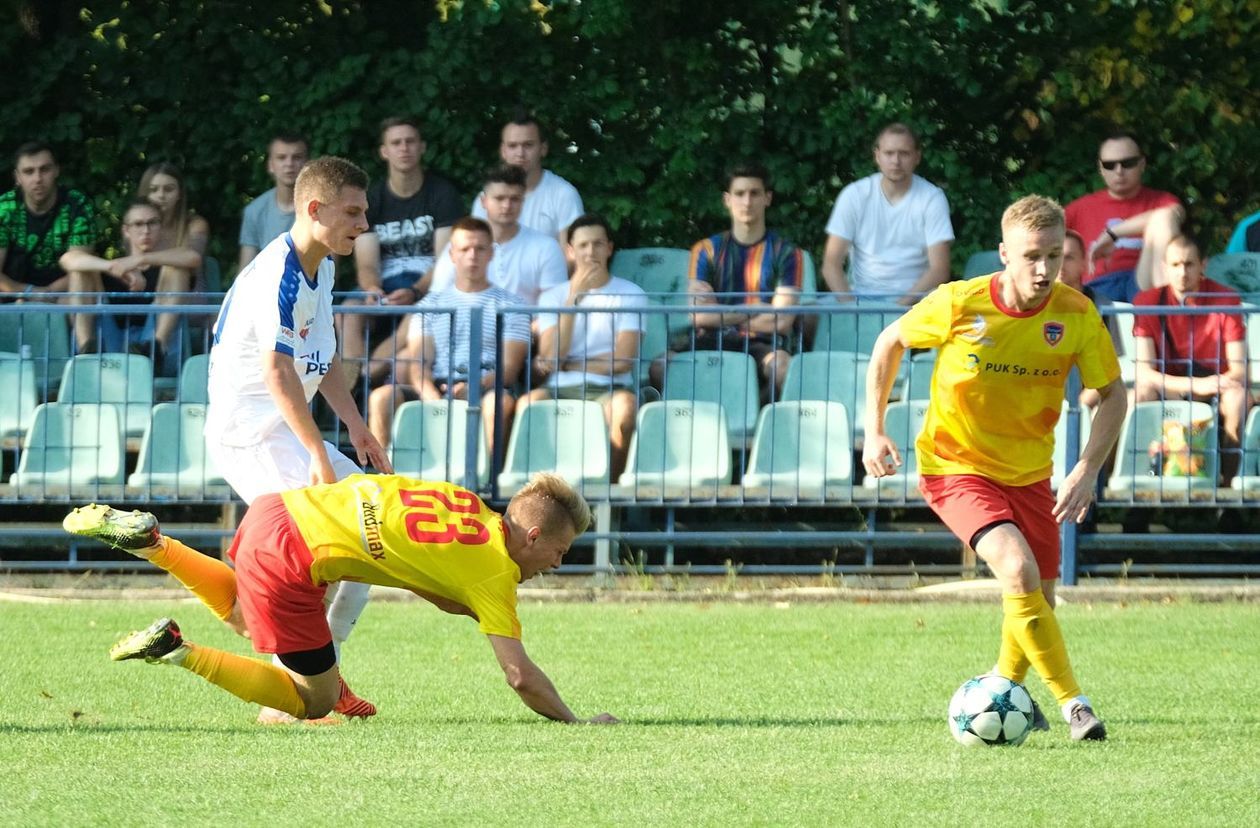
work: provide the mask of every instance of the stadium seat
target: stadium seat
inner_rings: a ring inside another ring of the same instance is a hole
[[[177,401],[184,404],[208,404],[208,354],[199,354],[192,356],[185,360],[180,370],[177,394]]]
[[[37,363],[33,360],[24,360],[17,354],[0,352],[0,417],[0,440],[8,441],[15,438],[19,440],[31,427],[35,409],[39,403],[36,386]]]
[[[1213,406],[1206,402],[1169,400],[1138,403],[1129,411],[1119,437],[1114,470],[1108,485],[1108,497],[1112,499],[1188,498],[1195,492],[1214,491],[1218,476],[1217,421]],[[1163,428],[1165,420],[1181,422],[1187,429],[1195,422],[1207,422],[1203,443],[1210,448],[1202,453],[1206,463],[1203,477],[1153,474],[1148,449],[1152,443],[1159,444],[1163,438]]]
[[[532,403],[517,414],[498,481],[501,495],[512,492],[524,485],[535,471],[555,471],[570,482],[585,489],[608,486],[610,442],[602,405],[594,400],[545,400]]]
[[[743,478],[744,486],[752,488],[768,487],[770,497],[821,497],[827,486],[851,486],[853,455],[850,424],[844,404],[825,401],[780,401],[767,406],[760,413],[752,447],[748,471]]]
[[[876,340],[885,327],[903,314],[907,308],[897,305],[881,302],[862,305],[844,304],[820,305],[824,312],[819,315],[817,328],[811,350],[816,352],[835,351],[845,351],[870,354]],[[863,312],[847,312],[845,308],[864,307]]]
[[[1067,454],[1067,429],[1070,419],[1069,403],[1065,400],[1062,405],[1061,414],[1054,431],[1053,469],[1051,479],[1051,487],[1056,490],[1070,470]],[[1090,411],[1086,408],[1080,407],[1077,414],[1079,421],[1079,452],[1083,452],[1091,433],[1092,419]]]
[[[755,428],[760,404],[760,392],[758,378],[758,366],[752,357],[740,351],[696,351],[678,353],[668,363],[665,380],[664,399],[705,401],[720,404],[724,409],[729,429],[729,439],[732,445],[743,447],[751,437]]]
[[[42,397],[46,397],[61,377],[64,366],[71,353],[70,334],[66,315],[25,310],[19,313],[0,314],[0,352],[14,353],[34,361],[36,386]]]
[[[397,409],[393,424],[390,451],[395,473],[420,479],[449,481],[462,484],[465,479],[468,412],[468,403],[462,400],[408,401]],[[476,425],[479,446],[476,467],[478,486],[489,482],[489,466],[484,432],[479,419]]]
[[[121,414],[116,406],[109,404],[75,404],[54,403],[37,406],[32,426],[27,435],[16,473],[11,476],[10,483],[20,488],[30,488],[92,486],[99,484],[119,484],[123,482],[125,456]]]
[[[616,250],[609,270],[616,276],[634,282],[649,294],[685,294],[687,290],[688,275],[690,264],[690,251],[682,248],[638,248]]]
[[[173,487],[181,494],[203,494],[208,486],[227,486],[226,482],[215,468],[207,452],[204,434],[205,408],[203,404],[161,403],[153,407],[150,424],[141,442],[136,470],[128,479],[128,485],[139,487]]]
[[[800,290],[802,296],[801,303],[812,303],[815,299],[817,292],[817,271],[812,255],[806,250],[802,250],[803,266],[802,270]]]
[[[727,484],[731,481],[731,453],[723,407],[714,402],[681,400],[664,400],[646,404],[640,408],[629,451],[627,468],[618,481],[623,486],[682,490],[691,495],[712,496],[714,487]]]
[[[1001,260],[999,251],[994,250],[976,252],[970,256],[964,266],[963,280],[990,274],[1005,269]]]
[[[918,497],[918,476],[915,443],[923,427],[929,405],[926,400],[890,402],[885,410],[885,433],[896,443],[902,459],[902,465],[895,474],[877,479],[865,474],[863,481],[863,487],[877,490],[881,499],[904,500]]]
[[[1260,301],[1260,253],[1243,253],[1214,254],[1206,262],[1205,275],[1209,278],[1233,289],[1250,301]]]
[[[898,398],[903,401],[925,401],[929,399],[931,390],[931,382],[935,366],[936,354],[935,350],[928,350],[913,355],[902,364],[899,374],[899,383],[900,387]]]
[[[1242,303],[1249,312],[1245,317],[1248,364],[1249,378],[1253,388],[1260,385],[1260,306],[1249,303]]]
[[[1136,347],[1133,329],[1135,317],[1131,311],[1133,304],[1117,301],[1112,303],[1116,310],[1115,317],[1124,354],[1119,357],[1121,372],[1121,378],[1127,387],[1131,388],[1135,384],[1136,372]]]
[[[837,402],[843,404],[850,420],[851,436],[855,444],[862,427],[865,408],[865,382],[869,358],[867,354],[841,351],[814,351],[796,354],[789,363],[782,392],[782,399],[787,401],[808,400]]]
[[[1242,444],[1242,460],[1238,475],[1231,482],[1232,488],[1243,492],[1245,499],[1260,494],[1260,405],[1251,409],[1246,422]]]
[[[153,368],[149,357],[133,354],[82,354],[74,357],[65,365],[57,400],[62,403],[107,403],[119,406],[126,437],[140,438],[149,425],[153,403]]]

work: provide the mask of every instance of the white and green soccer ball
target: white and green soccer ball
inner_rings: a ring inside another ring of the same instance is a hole
[[[948,721],[951,735],[960,743],[968,746],[1019,745],[1028,737],[1032,722],[1032,699],[1024,686],[999,675],[990,674],[969,679],[955,692],[949,704]]]

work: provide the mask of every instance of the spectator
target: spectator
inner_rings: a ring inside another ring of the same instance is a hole
[[[724,306],[732,309],[694,314],[695,329],[677,349],[745,351],[757,361],[762,381],[763,398],[768,397],[770,387],[780,392],[791,355],[799,351],[798,316],[773,314],[772,308],[791,307],[798,303],[804,263],[802,253],[794,244],[766,228],[766,211],[773,198],[773,186],[767,169],[759,164],[741,164],[729,170],[722,198],[731,219],[730,229],[697,242],[691,249],[689,287],[696,305]]]
[[[427,147],[418,121],[409,117],[387,117],[380,125],[380,155],[387,165],[387,177],[372,184],[368,191],[368,231],[358,237],[354,249],[358,287],[368,295],[364,300],[348,300],[345,305],[413,306],[427,291],[437,251],[442,250],[449,239],[451,226],[463,213],[462,201],[454,185],[444,176],[424,169],[422,159]],[[349,314],[342,316],[342,345],[348,381],[353,385],[360,371],[375,385],[387,375],[405,337],[396,317]],[[367,365],[361,364],[371,354]]]
[[[488,275],[490,283],[516,295],[527,305],[536,305],[543,290],[568,281],[568,272],[563,251],[554,237],[521,224],[519,220],[525,191],[525,173],[521,168],[504,165],[491,170],[484,176],[483,189],[478,201],[494,236],[494,254],[491,260]],[[441,255],[434,267],[434,275],[430,291],[435,292],[449,288],[455,281],[455,264],[449,255]]]
[[[611,437],[611,478],[617,480],[624,468],[638,405],[635,371],[642,331],[642,309],[648,304],[645,294],[637,284],[612,276],[608,269],[613,253],[612,233],[604,219],[591,213],[579,217],[567,230],[567,256],[574,262],[575,272],[569,282],[546,290],[538,301],[541,306],[559,308],[606,309],[597,313],[546,313],[539,316],[540,341],[534,367],[545,384],[531,392],[524,403],[545,399],[595,399],[602,402]]]
[[[60,259],[61,267],[70,273],[72,290],[82,293],[141,293],[158,295],[104,301],[130,305],[174,304],[191,283],[191,274],[187,269],[171,263],[181,257],[157,249],[162,228],[162,214],[158,207],[146,199],[137,199],[130,204],[122,219],[122,257],[107,259],[79,249],[68,250]],[[93,351],[98,344],[105,350],[134,349],[152,341],[154,366],[160,371],[164,370],[164,355],[172,352],[171,341],[177,329],[178,318],[174,313],[157,314],[153,329],[149,330],[150,315],[100,317],[99,327],[95,316],[79,314],[75,326],[80,352]],[[103,331],[100,340],[95,336],[97,329]]]
[[[1108,296],[1094,292],[1092,287],[1082,284],[1086,269],[1085,248],[1084,241],[1075,231],[1067,230],[1065,233],[1062,264],[1058,278],[1059,281],[1085,294],[1100,311],[1105,308],[1114,308],[1114,303]],[[1107,328],[1118,358],[1123,359],[1125,351],[1116,315],[1104,315],[1102,319]],[[1093,410],[1100,400],[1100,395],[1095,389],[1083,388],[1080,395],[1080,403]]]
[[[1240,314],[1209,312],[1202,315],[1135,316],[1134,330],[1137,370],[1133,399],[1137,402],[1165,399],[1217,400],[1221,427],[1221,479],[1229,481],[1238,467],[1240,437],[1248,406],[1245,324]],[[1163,266],[1169,284],[1140,292],[1134,299],[1135,306],[1240,306],[1240,298],[1233,290],[1204,276],[1200,246],[1187,236],[1177,236],[1166,245]]]
[[[822,274],[831,291],[845,296],[894,298],[900,305],[911,305],[922,295],[950,279],[949,254],[954,235],[949,216],[949,206],[943,190],[914,174],[922,156],[917,136],[906,124],[894,123],[885,127],[876,138],[873,153],[879,172],[847,185],[839,194],[829,220]],[[849,261],[849,275],[844,274],[846,257]]]
[[[14,157],[15,189],[0,195],[0,293],[31,299],[37,294],[68,291],[70,279],[58,262],[68,250],[91,254],[96,241],[94,214],[90,201],[81,191],[58,186],[59,167],[51,148],[42,142],[31,142],[19,146]]]
[[[1145,187],[1142,182],[1146,161],[1139,143],[1130,132],[1114,132],[1100,143],[1098,169],[1106,188],[1073,200],[1066,208],[1067,228],[1077,232],[1088,244],[1089,274],[1084,281],[1096,291],[1118,301],[1131,301],[1139,291],[1164,285],[1166,281],[1155,265],[1162,260],[1165,245],[1180,232],[1184,211],[1176,197],[1169,193]]]
[[[268,146],[267,171],[276,185],[254,199],[244,210],[239,239],[239,268],[243,269],[268,243],[289,230],[295,221],[294,186],[298,175],[309,158],[309,145],[305,138],[297,134],[282,132],[274,135]]]
[[[141,178],[139,193],[157,206],[162,212],[162,226],[158,249],[166,251],[171,263],[200,276],[210,231],[207,221],[188,206],[184,179],[178,167],[168,162],[159,162],[146,169]],[[196,290],[202,290],[205,286],[197,283]]]
[[[467,217],[454,223],[447,255],[454,262],[455,282],[444,289],[431,291],[418,305],[420,312],[411,317],[406,355],[409,368],[409,384],[386,384],[374,390],[369,397],[369,427],[382,446],[388,447],[394,411],[407,400],[468,399],[468,383],[474,373],[470,352],[471,308],[478,307],[483,310],[481,350],[476,371],[482,391],[482,412],[488,448],[493,453],[495,415],[498,410],[507,432],[516,402],[511,390],[518,382],[526,359],[529,340],[529,322],[527,314],[504,315],[503,396],[496,398],[496,311],[522,304],[520,298],[488,280],[488,268],[495,254],[491,227],[483,220]],[[425,312],[431,308],[456,308],[453,327],[449,312]]]
[[[501,135],[500,156],[504,163],[524,170],[526,174],[526,192],[519,222],[539,232],[556,237],[561,244],[565,243],[564,230],[584,212],[583,204],[577,189],[565,179],[542,167],[542,161],[547,156],[549,148],[539,121],[529,114],[519,113],[503,127]],[[476,217],[486,219],[487,212],[479,197],[472,205],[472,214]]]

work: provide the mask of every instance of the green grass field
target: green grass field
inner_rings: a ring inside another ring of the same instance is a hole
[[[525,644],[580,716],[607,710],[626,720],[618,727],[570,727],[544,721],[518,703],[472,622],[443,615],[417,601],[370,605],[347,651],[346,671],[356,689],[382,708],[375,720],[332,727],[263,728],[252,723],[255,710],[179,668],[107,661],[113,640],[161,615],[173,614],[192,641],[246,650],[196,602],[90,602],[36,605],[0,603],[0,811],[8,825],[510,824],[780,825],[1260,825],[1259,608],[1246,604],[1068,604],[1059,610],[1078,674],[1113,733],[1104,744],[1073,744],[1048,692],[1033,678],[1028,687],[1050,714],[1053,729],[1016,748],[964,749],[950,739],[943,716],[948,699],[962,679],[988,669],[997,653],[997,604],[524,604]]]

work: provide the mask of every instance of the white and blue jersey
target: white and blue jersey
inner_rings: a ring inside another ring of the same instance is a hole
[[[225,298],[214,327],[209,366],[209,396],[205,432],[209,442],[241,447],[259,444],[284,421],[263,379],[263,355],[274,350],[292,358],[308,404],[313,399],[337,352],[332,310],[334,263],[330,257],[320,263],[313,281],[305,276],[288,232],[270,242],[238,276]]]

